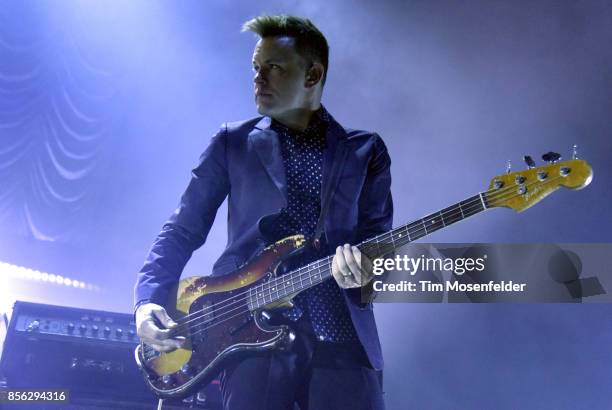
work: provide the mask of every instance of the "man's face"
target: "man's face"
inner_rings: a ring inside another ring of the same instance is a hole
[[[310,89],[305,86],[307,62],[295,51],[293,38],[284,36],[261,38],[256,45],[253,56],[254,84],[255,99],[257,110],[260,114],[275,117],[281,117],[285,113],[291,110],[303,107]]]

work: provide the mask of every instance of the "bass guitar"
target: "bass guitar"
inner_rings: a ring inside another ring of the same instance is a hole
[[[292,306],[292,298],[301,292],[331,278],[331,265],[333,254],[298,267],[295,263],[312,244],[300,234],[273,243],[233,273],[216,277],[188,277],[178,283],[165,307],[168,313],[179,325],[170,330],[171,336],[183,336],[187,339],[183,347],[170,352],[159,352],[143,342],[136,348],[135,355],[147,385],[161,398],[180,398],[192,393],[215,378],[227,360],[249,353],[288,347],[296,335],[288,323],[274,323],[279,312]],[[372,260],[385,255],[406,244],[486,210],[497,207],[507,207],[519,212],[532,206],[560,187],[579,189],[589,184],[592,178],[591,165],[578,158],[558,163],[559,154],[549,153],[543,159],[551,161],[546,165],[535,168],[530,158],[526,157],[530,169],[496,176],[490,181],[489,189],[422,218],[361,242],[357,247]]]

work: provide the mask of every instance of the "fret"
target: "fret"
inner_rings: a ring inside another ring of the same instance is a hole
[[[480,193],[481,199],[483,206],[484,209],[488,209],[489,207],[489,203],[487,194],[483,192],[484,193]]]
[[[269,287],[270,293],[269,291],[270,295],[271,301],[276,299],[278,297],[277,292],[277,286],[271,286]]]
[[[476,214],[482,211],[483,209],[481,204],[477,197],[473,197],[461,202],[462,206],[462,207],[465,217],[468,217]]]
[[[284,297],[292,293],[291,291],[292,285],[292,279],[289,275],[289,277],[283,279],[284,287],[284,291],[282,295],[280,298]]]
[[[410,235],[408,231],[405,226],[397,229],[395,230],[398,231],[398,238],[402,238],[403,241],[404,239],[403,238],[407,238],[409,242],[411,240]]]
[[[446,226],[447,226],[464,219],[463,213],[462,213],[460,204],[458,205],[454,205],[450,207],[444,209],[440,212],[442,216]]]
[[[290,284],[291,282],[291,293],[294,293],[296,289],[296,281],[294,275],[291,275]]]
[[[410,234],[409,230],[408,230],[407,226],[403,226],[401,230],[402,231],[401,234],[402,234],[404,239],[403,240],[404,244],[411,242],[413,239],[413,238]]]
[[[420,222],[414,222],[408,225],[407,224],[407,229],[410,234],[411,238],[413,238],[413,240],[415,240],[423,236],[425,236],[422,229],[418,227],[419,223]]]
[[[247,292],[247,308],[248,306],[249,310],[253,310],[255,307],[252,296],[253,290],[254,289],[249,289]]]
[[[397,232],[398,239],[397,241],[399,244],[399,246],[403,246],[405,244],[410,242],[411,240],[410,235],[408,231],[405,226],[399,228],[392,232]]]
[[[484,201],[483,196],[482,192],[481,194],[480,192],[478,195],[480,198],[482,204],[482,208],[483,210],[487,208]]]
[[[431,216],[427,216],[424,220],[425,225],[427,228],[427,232],[428,234],[436,231],[443,228],[444,226],[440,213],[439,212],[436,214],[432,214]]]
[[[322,270],[321,272],[322,266],[318,266],[320,267],[317,267],[317,273],[318,283],[322,282],[323,281]]]
[[[291,278],[289,277],[283,280],[283,297],[291,293],[290,290],[288,293],[288,287],[292,286],[291,285]]]
[[[261,289],[259,289],[258,295],[257,297],[259,305],[261,306],[265,305],[265,295],[264,288],[262,285]]]

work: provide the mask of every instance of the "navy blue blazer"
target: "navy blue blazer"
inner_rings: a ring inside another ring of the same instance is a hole
[[[193,251],[204,244],[218,209],[228,194],[228,240],[226,248],[214,265],[212,275],[222,275],[233,271],[246,262],[266,245],[261,225],[263,217],[274,214],[287,205],[287,185],[278,134],[270,128],[270,117],[258,117],[246,121],[224,124],[203,153],[177,209],[165,224],[155,241],[138,276],[135,291],[136,305],[149,301],[163,305],[166,301],[168,291],[178,281],[182,271]],[[331,250],[345,243],[353,244],[391,229],[393,209],[391,191],[390,158],[384,143],[376,133],[344,128],[331,117],[327,132],[327,145],[323,161],[322,198],[330,194],[330,203],[324,223],[325,238]],[[373,367],[379,370],[383,368],[382,354],[371,303],[362,303],[360,289],[343,289],[342,293],[349,310],[355,329]]]

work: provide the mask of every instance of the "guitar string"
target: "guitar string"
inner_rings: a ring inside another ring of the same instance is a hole
[[[305,266],[293,272],[294,276],[300,277],[313,272],[315,269],[319,269],[329,263],[331,257],[324,258],[312,263]],[[213,306],[206,309],[219,311],[224,308],[227,308],[227,306],[222,306],[222,304],[231,300],[232,299],[236,300],[228,304],[230,305],[242,302],[248,299],[248,297],[240,299],[236,299],[238,297],[249,292],[249,291],[258,287],[262,287],[265,285],[258,285],[257,287],[253,288],[220,302]],[[505,189],[506,192],[501,192],[501,190],[489,191],[487,192],[492,192],[496,195],[492,195],[486,199],[490,202],[497,201],[501,200],[501,197],[507,196],[509,190],[511,190],[516,187],[512,186]],[[199,316],[191,318],[186,322],[183,323],[183,327],[187,324],[202,317],[209,315],[209,313],[206,313],[204,309],[196,312],[192,314],[185,317],[185,318],[194,316],[199,314]],[[473,199],[465,203],[466,204],[472,203],[473,204],[480,202],[480,193],[479,195],[475,195]],[[218,318],[235,310],[244,306],[242,303],[239,306],[229,311],[218,314]],[[420,224],[424,228],[420,228],[414,231],[419,233],[419,234],[423,231],[427,232],[426,226],[421,222]],[[288,275],[284,275],[280,277],[274,279],[281,284],[285,280]],[[382,237],[391,235],[391,232],[398,231],[399,228],[377,236]],[[414,232],[410,235],[410,225],[415,225],[412,223],[403,228],[408,232],[410,236],[414,236]],[[393,250],[393,244],[388,244],[391,245],[391,248],[380,254],[383,255]],[[556,179],[562,178],[560,177],[551,178],[551,179],[543,183],[549,183]],[[377,246],[380,250],[380,244],[376,243],[372,243],[372,247]],[[471,212],[475,209],[473,208],[469,209],[465,209],[465,213]],[[305,270],[307,271],[295,276],[300,270]],[[373,237],[363,242],[368,242],[378,237]],[[515,194],[511,193],[510,197],[515,196],[519,196],[522,194]],[[525,186],[529,186],[538,183],[535,181]],[[318,265],[320,266],[313,267],[317,262],[323,262]],[[175,329],[176,329],[177,334],[180,329],[178,325]],[[207,323],[211,319],[206,319],[202,322]],[[419,239],[421,236],[415,237],[413,240]],[[451,211],[457,211],[453,209],[446,212],[447,214]],[[265,283],[269,287],[270,283]],[[443,215],[439,211],[438,214]],[[474,198],[478,196],[478,199]],[[247,306],[248,309],[248,303]]]
[[[478,204],[478,207],[482,207],[481,198],[481,194],[486,194],[490,192],[493,194],[486,198],[489,203],[497,201],[506,200],[513,197],[518,197],[523,194],[518,193],[514,193],[516,186],[510,186],[506,188],[495,190],[490,190],[473,196],[471,200],[465,203],[466,209],[459,203],[458,209],[451,209],[446,211],[446,213],[453,213],[458,216],[457,210],[461,211],[465,214],[476,210],[472,205]],[[259,285],[256,287],[252,288],[232,297],[219,302],[213,306],[207,307],[208,310],[214,310],[218,312],[234,304],[239,303],[235,308],[217,315],[217,319],[245,306],[247,307],[247,311],[243,311],[237,314],[211,325],[212,327],[217,323],[221,323],[234,317],[239,315],[249,312],[248,303],[244,304],[242,302],[248,300],[248,296],[240,299],[236,298],[264,285]],[[327,257],[320,259],[290,273],[295,277],[293,280],[313,272],[315,270],[330,264],[331,255]],[[172,328],[170,333],[176,334],[180,332],[182,328],[192,322],[210,314],[203,309],[184,317],[179,326]],[[427,216],[422,218],[420,223],[416,222],[406,225],[402,229],[407,230],[410,241],[418,239],[423,236],[415,236],[414,232],[422,233],[423,231],[427,233],[427,229],[423,222]],[[401,229],[399,228],[368,239],[363,242],[369,242],[379,237],[383,237],[388,236],[393,237],[392,233]],[[383,255],[394,249],[393,243],[384,244],[383,242],[382,246],[387,246],[390,248],[380,254]],[[423,228],[416,229],[411,235],[409,226],[414,224],[419,224]],[[286,280],[287,274],[273,280],[281,284]],[[545,184],[549,183],[563,177],[557,176],[542,183]],[[373,243],[370,245],[365,245],[364,248],[375,246],[380,249],[380,243]],[[431,216],[436,215],[433,219],[444,215],[441,211],[435,214],[430,214]],[[527,187],[542,181],[536,181],[523,185]],[[205,319],[201,322],[204,324],[207,323],[212,319]],[[304,273],[297,274],[300,270],[306,270]],[[202,331],[207,330],[210,326],[200,330]],[[319,266],[313,267],[317,262]],[[234,299],[234,302],[226,303]],[[271,282],[265,284],[270,286]],[[183,320],[189,318],[186,322]],[[326,270],[329,271],[328,265]],[[318,283],[322,283],[323,279]],[[227,305],[223,306],[224,302]],[[447,218],[445,215],[443,218]]]
[[[322,267],[329,263],[329,258],[326,257],[306,265],[290,273],[274,279],[274,280],[267,283],[269,289],[276,280],[278,284],[282,284],[282,282],[286,282],[288,278],[291,274],[295,280],[304,275]],[[206,309],[210,310],[214,309],[218,310],[220,305],[226,302],[232,301],[230,305],[241,301],[245,299],[236,299],[252,290],[255,294],[254,290],[260,287],[261,285],[255,287],[216,303],[215,306],[210,306],[189,315],[184,316],[182,322],[186,319],[189,319],[193,316],[203,312]],[[452,209],[445,212],[445,214],[450,214],[459,215],[460,211]],[[480,204],[480,200],[475,200],[475,199],[470,202]],[[372,240],[377,237],[373,237],[363,242],[366,242]],[[472,211],[466,209],[466,213]],[[298,273],[303,270],[306,272]],[[418,231],[422,231],[421,227]],[[320,266],[313,266],[317,264]],[[285,284],[286,289],[286,283]]]

